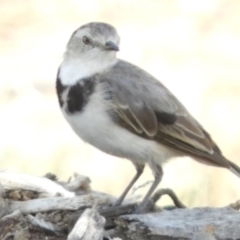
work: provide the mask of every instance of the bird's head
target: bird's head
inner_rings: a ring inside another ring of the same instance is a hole
[[[67,45],[67,48],[64,57],[67,58],[73,58],[81,60],[85,62],[94,61],[101,61],[103,62],[108,61],[110,62],[115,60],[116,56],[116,52],[119,51],[119,45],[120,39],[115,28],[109,24],[98,22],[93,22],[84,25],[77,29],[72,35]]]

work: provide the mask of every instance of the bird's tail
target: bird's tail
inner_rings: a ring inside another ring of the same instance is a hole
[[[240,167],[238,166],[234,163],[228,160],[227,160],[230,165],[230,166],[229,170],[233,173],[240,178]]]

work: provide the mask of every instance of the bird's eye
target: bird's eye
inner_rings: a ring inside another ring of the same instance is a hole
[[[82,40],[85,45],[89,45],[91,43],[91,39],[88,37],[87,36],[83,36]]]

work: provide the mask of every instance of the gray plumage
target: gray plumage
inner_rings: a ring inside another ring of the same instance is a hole
[[[187,154],[205,158],[206,164],[219,165],[223,167],[230,167],[227,162],[221,155],[220,150],[213,141],[210,136],[203,128],[189,113],[186,109],[176,98],[176,97],[157,80],[145,71],[125,61],[120,60],[113,68],[99,76],[99,81],[108,85],[105,87],[111,91],[114,109],[117,114],[115,121],[136,134],[149,139],[153,139],[159,142],[175,148],[182,151]],[[169,123],[164,123],[160,116],[165,113],[176,120]]]
[[[75,131],[82,139],[103,151],[113,155],[131,160],[136,168],[137,172],[133,179],[119,199],[117,204],[121,203],[128,191],[139,177],[147,162],[153,171],[155,179],[153,184],[136,212],[143,212],[150,196],[162,178],[162,164],[171,158],[181,156],[191,156],[198,161],[210,165],[227,168],[240,177],[240,170],[238,166],[225,158],[218,147],[207,132],[203,128],[190,114],[171,92],[156,79],[145,71],[127,62],[116,58],[116,53],[119,49],[119,37],[114,27],[104,23],[90,23],[81,27],[74,32],[67,46],[63,62],[59,69],[57,84],[58,97],[65,117]]]

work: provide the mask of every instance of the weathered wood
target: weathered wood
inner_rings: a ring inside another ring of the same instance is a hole
[[[67,240],[100,240],[103,238],[104,232],[105,219],[95,210],[97,209],[86,209],[77,222],[74,227],[70,234],[68,236]]]
[[[90,183],[91,182],[89,178],[85,176],[81,175],[77,173],[74,173],[73,176],[74,177],[72,181],[71,180],[70,182],[71,178],[70,179],[67,183],[63,182],[58,182],[63,185],[65,189],[70,190],[68,191],[75,192],[77,196],[78,195],[91,192]]]
[[[184,240],[190,239],[193,240],[233,240],[240,239],[240,214],[236,209],[240,209],[240,201],[230,205],[230,207],[217,209],[209,208],[186,209],[171,189],[161,189],[154,194],[149,204],[149,209],[151,213],[139,215],[133,214],[137,205],[136,200],[139,196],[132,196],[123,202],[122,206],[115,207],[111,206],[115,203],[116,198],[110,195],[91,190],[89,178],[75,173],[73,180],[66,182],[61,182],[57,180],[56,176],[49,174],[45,177],[35,177],[23,174],[0,171],[0,239],[27,240],[41,240],[45,239],[54,240],[75,240],[95,239],[99,240],[108,239],[118,238],[130,240],[171,240],[179,239]],[[168,194],[173,200],[176,206],[184,209],[165,210],[162,210],[154,205],[164,194]]]
[[[47,233],[52,233],[54,235],[60,236],[64,235],[62,229],[58,226],[57,225],[50,222],[45,221],[44,219],[40,219],[29,214],[29,215],[26,216],[26,218],[31,225],[41,230],[46,232]]]
[[[226,240],[235,240],[240,238],[240,213],[237,211],[229,207],[223,208],[205,208],[183,209],[177,209],[170,211],[165,211],[154,213],[139,215],[128,215],[119,217],[117,221],[117,228],[116,234],[124,239],[133,240],[153,240],[160,239],[162,240],[167,239],[176,240],[174,239],[191,240],[193,239],[198,240],[213,240],[217,239]]]
[[[111,207],[99,208],[98,210],[100,214],[106,218],[105,230],[106,229],[110,229],[115,227],[116,225],[115,220],[119,218],[118,217],[123,215],[130,214],[134,212],[137,206],[137,205],[135,202],[134,204],[122,205],[123,206]]]
[[[47,197],[60,196],[71,197],[75,196],[75,193],[67,190],[60,185],[44,177],[38,177],[25,174],[18,173],[14,173],[6,171],[0,170],[0,182],[4,188],[5,192],[7,190],[17,190],[21,189],[24,190],[28,190],[40,193],[40,197]]]
[[[9,201],[9,208],[11,212],[21,208],[21,212],[26,213],[35,213],[40,212],[55,211],[59,210],[66,211],[66,210],[71,211],[77,210],[81,208],[85,208],[90,207],[95,205],[102,206],[109,205],[113,203],[111,197],[110,199],[106,196],[92,193],[90,194],[72,197],[58,197],[42,198],[25,201]]]
[[[104,217],[102,217],[96,209],[86,209],[82,214],[76,223],[70,234],[68,236],[67,240],[102,240],[104,236],[104,239],[110,239],[108,235],[113,234],[113,231],[109,232],[105,231],[105,223],[106,221]],[[111,238],[111,240],[123,240],[117,237],[115,238]]]

